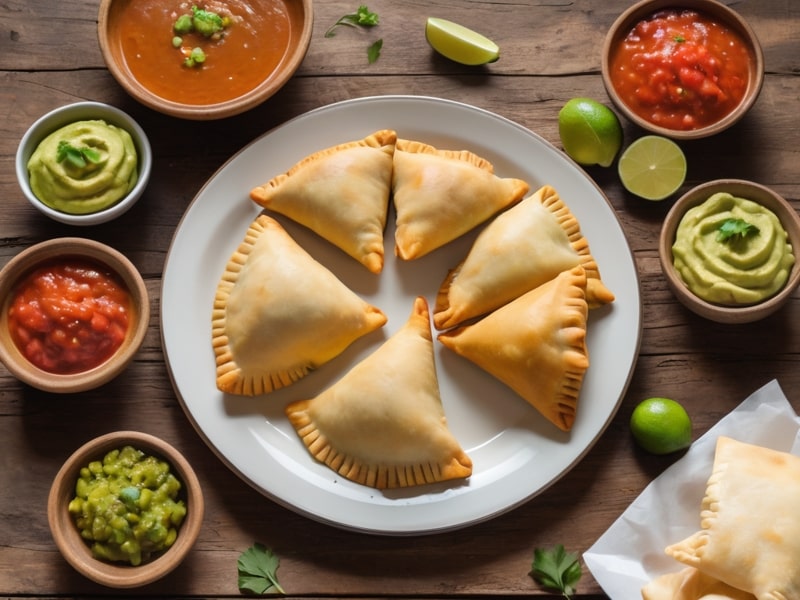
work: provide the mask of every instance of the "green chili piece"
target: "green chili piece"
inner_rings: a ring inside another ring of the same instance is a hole
[[[191,32],[193,29],[193,20],[191,15],[185,14],[178,17],[173,26],[174,32],[178,34],[185,34]]]

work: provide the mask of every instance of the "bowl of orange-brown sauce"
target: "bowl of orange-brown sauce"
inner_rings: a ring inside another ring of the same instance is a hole
[[[603,49],[602,68],[603,81],[613,103],[629,120],[652,133],[678,139],[693,139],[710,136],[726,129],[739,121],[756,101],[763,83],[764,61],[760,44],[753,30],[741,15],[716,0],[641,0],[620,15],[608,32]]]
[[[309,46],[313,22],[312,0],[209,0],[203,3],[180,0],[101,0],[98,19],[98,36],[102,53],[111,74],[130,95],[150,108],[175,117],[196,120],[220,119],[242,113],[264,102],[288,82],[302,62]]]

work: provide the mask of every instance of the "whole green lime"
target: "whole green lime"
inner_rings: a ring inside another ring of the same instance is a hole
[[[633,411],[630,420],[630,428],[634,438],[641,448],[651,453],[660,455],[672,453],[686,448],[691,444],[692,434],[692,422],[684,407],[679,403],[671,399],[660,397],[653,397],[640,402]]]
[[[597,165],[604,167],[610,167],[622,145],[623,135],[621,124],[616,114],[608,107],[590,98],[579,97],[569,100],[559,112],[558,119],[559,135],[565,151],[576,162],[584,166]]]

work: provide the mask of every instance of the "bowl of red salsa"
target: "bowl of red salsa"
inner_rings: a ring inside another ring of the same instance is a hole
[[[142,276],[128,258],[109,246],[93,240],[72,237],[48,240],[25,249],[10,260],[0,272],[0,360],[15,377],[34,388],[53,393],[75,393],[95,388],[106,383],[121,373],[131,362],[142,343],[149,323],[149,297]]]
[[[101,0],[98,15],[98,37],[101,51],[110,73],[130,95],[146,106],[169,115],[190,120],[208,120],[229,117],[246,111],[266,101],[288,82],[302,63],[310,44],[313,22],[312,0],[210,0],[202,3],[183,0]]]
[[[716,134],[737,123],[755,103],[763,84],[764,64],[762,49],[754,31],[741,15],[716,0],[643,0],[633,5],[619,16],[610,29],[604,43],[602,58],[602,76],[608,94],[617,109],[628,119],[649,132],[675,139],[696,139]]]

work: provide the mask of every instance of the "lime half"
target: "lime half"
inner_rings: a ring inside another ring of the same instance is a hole
[[[497,61],[499,57],[500,48],[497,44],[483,35],[463,26],[444,19],[429,17],[426,24],[426,39],[433,49],[450,60],[467,65],[481,65]]]
[[[618,163],[619,177],[624,187],[631,193],[648,200],[662,200],[674,194],[685,181],[687,166],[685,155],[681,149],[674,141],[661,136],[649,135],[635,140],[622,154]]]

